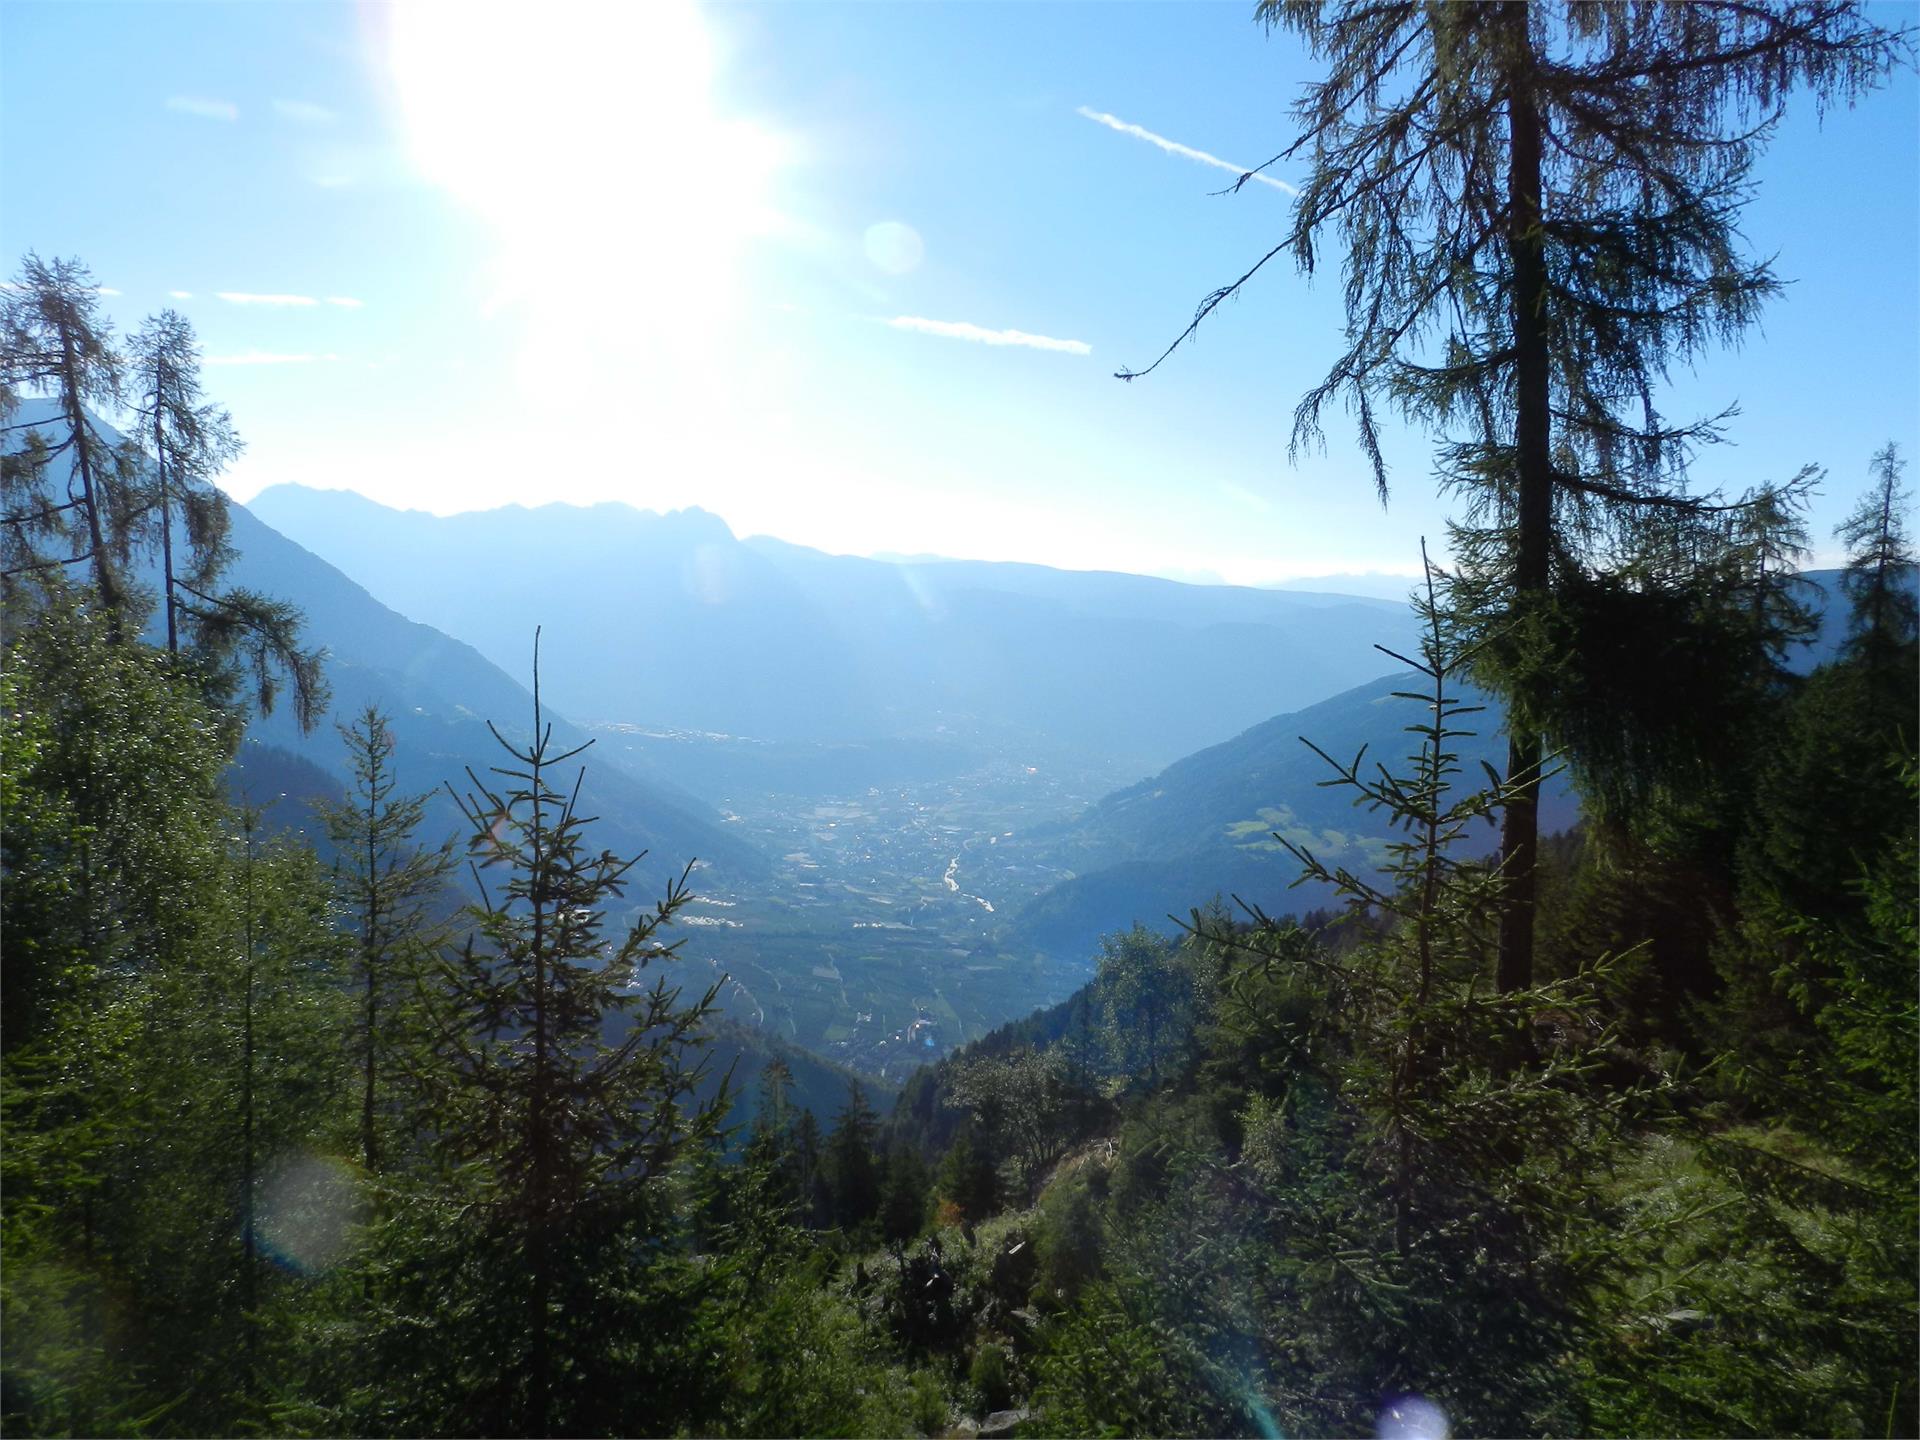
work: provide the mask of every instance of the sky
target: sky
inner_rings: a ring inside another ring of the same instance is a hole
[[[1153,377],[1123,385],[1112,372],[1152,361],[1207,294],[1273,246],[1289,221],[1288,167],[1230,197],[1215,193],[1292,140],[1291,103],[1315,69],[1292,36],[1264,32],[1246,4],[603,4],[469,0],[8,1],[0,6],[0,263],[31,250],[85,259],[118,327],[171,304],[198,328],[209,394],[229,408],[248,449],[224,481],[239,499],[277,482],[356,490],[387,505],[447,512],[554,501],[708,508],[734,528],[844,553],[936,554],[1256,584],[1332,574],[1418,571],[1421,536],[1441,540],[1448,511],[1431,480],[1432,435],[1395,426],[1386,437],[1393,493],[1384,512],[1349,427],[1330,424],[1325,449],[1288,460],[1292,408],[1337,352],[1342,317],[1336,271],[1308,280],[1276,261]],[[1736,489],[1817,463],[1829,472],[1810,519],[1821,564],[1881,445],[1920,446],[1920,84],[1905,72],[1853,110],[1794,107],[1759,170],[1746,238],[1791,284],[1738,350],[1717,352],[1676,383],[1672,413],[1742,407],[1727,437],[1697,460],[1696,486]]]

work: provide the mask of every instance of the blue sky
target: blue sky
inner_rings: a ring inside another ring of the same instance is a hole
[[[1110,372],[1152,359],[1211,287],[1237,276],[1287,224],[1287,195],[1276,186],[1212,196],[1233,177],[1123,127],[1242,165],[1264,161],[1290,139],[1289,104],[1311,68],[1290,36],[1267,37],[1242,5],[638,5],[10,2],[0,7],[0,252],[78,255],[91,263],[121,326],[170,303],[194,320],[208,354],[207,389],[230,408],[250,449],[228,478],[239,496],[280,480],[356,489],[384,502],[447,512],[517,502],[620,500],[655,508],[703,504],[735,527],[839,551],[949,554],[1254,582],[1338,572],[1417,569],[1419,536],[1442,533],[1422,435],[1392,434],[1394,499],[1383,515],[1349,432],[1333,426],[1326,454],[1286,461],[1291,408],[1335,351],[1340,313],[1333,273],[1312,285],[1277,263],[1151,380],[1124,386]],[[1920,443],[1920,90],[1905,73],[1855,111],[1793,113],[1763,165],[1746,232],[1793,285],[1739,351],[1718,353],[1678,388],[1699,410],[1741,403],[1729,444],[1701,456],[1700,483],[1737,486],[1820,462],[1831,474],[1811,521],[1821,543],[1865,482],[1867,456],[1888,439]]]

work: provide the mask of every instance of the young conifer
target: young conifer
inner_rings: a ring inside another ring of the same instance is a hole
[[[710,1144],[729,1097],[709,1082],[703,1028],[719,986],[688,1002],[663,973],[676,948],[659,935],[691,897],[688,869],[614,937],[606,935],[607,909],[623,900],[632,859],[589,849],[577,774],[567,789],[559,769],[587,747],[557,751],[540,697],[536,638],[532,731],[519,744],[493,731],[508,760],[457,798],[472,828],[470,858],[481,901],[469,910],[473,933],[448,954],[432,1005],[441,1074],[429,1126],[451,1182],[446,1202],[471,1221],[451,1233],[455,1311],[468,1322],[429,1428],[530,1435],[608,1430],[649,1433],[672,1428],[669,1398],[647,1395],[644,1381],[657,1289],[649,1280],[675,1224],[672,1181],[690,1150]]]
[[[1329,781],[1393,827],[1384,876],[1324,863],[1307,847],[1276,837],[1300,862],[1303,877],[1334,888],[1370,925],[1349,951],[1331,951],[1253,909],[1251,932],[1195,922],[1201,937],[1253,960],[1241,977],[1317,994],[1326,1019],[1307,1026],[1284,1005],[1251,1020],[1294,1072],[1284,1104],[1257,1103],[1246,1116],[1248,1166],[1273,1197],[1272,1224],[1285,1235],[1322,1372],[1318,1392],[1292,1422],[1316,1430],[1339,1429],[1378,1404],[1380,1394],[1413,1393],[1437,1400],[1461,1427],[1510,1434],[1588,1428],[1558,1369],[1585,1344],[1621,1262],[1605,1231],[1604,1163],[1609,1147],[1628,1125],[1651,1112],[1666,1080],[1619,1049],[1605,961],[1569,978],[1494,992],[1482,984],[1511,888],[1503,868],[1481,857],[1514,787],[1488,767],[1484,784],[1464,784],[1458,745],[1479,709],[1456,688],[1472,657],[1452,645],[1435,599],[1431,567],[1421,656],[1390,654],[1421,677],[1420,688],[1397,693],[1426,712],[1406,728],[1417,744],[1406,764],[1328,757]]]
[[[370,702],[351,726],[338,726],[353,766],[356,788],[350,800],[322,806],[321,816],[338,856],[335,882],[353,924],[355,949],[351,980],[358,1002],[355,1044],[361,1083],[360,1140],[363,1164],[372,1172],[382,1164],[382,1132],[393,1108],[393,1092],[415,1066],[421,1036],[417,997],[431,955],[444,942],[436,919],[453,863],[451,843],[426,851],[414,843],[428,796],[399,794],[394,757],[395,744],[386,715]]]

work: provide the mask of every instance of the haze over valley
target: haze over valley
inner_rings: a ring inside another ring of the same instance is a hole
[[[424,763],[475,763],[487,718],[512,726],[531,701],[521,682],[549,577],[514,563],[520,546],[581,557],[554,625],[541,622],[542,693],[588,739],[587,796],[618,834],[645,841],[652,884],[695,855],[701,862],[683,953],[724,986],[721,1005],[737,1022],[891,1083],[1001,1023],[1063,998],[1085,981],[1102,936],[1140,923],[1162,932],[1214,898],[1288,915],[1335,902],[1327,886],[1296,887],[1297,867],[1274,836],[1310,846],[1331,864],[1383,865],[1389,826],[1323,786],[1329,768],[1300,737],[1340,752],[1403,756],[1421,707],[1394,695],[1415,681],[1377,647],[1411,653],[1416,620],[1408,606],[1374,597],[1279,592],[926,557],[896,561],[834,556],[762,537],[741,541],[713,514],[555,505],[450,515],[393,512],[353,494],[277,486],[241,510],[241,575],[271,577],[302,604],[335,654],[338,714],[370,698],[399,707]],[[1504,760],[1498,700],[1476,696],[1486,706],[1462,744],[1468,766]],[[267,721],[257,735],[339,771],[337,741]],[[1562,830],[1578,815],[1564,774],[1550,784],[1544,823]],[[1831,653],[1833,633],[1805,653]]]
[[[369,698],[406,699],[413,729],[441,737],[423,758],[464,754],[448,743],[490,704],[525,711],[531,628],[551,580],[514,560],[521,547],[578,555],[567,602],[541,630],[541,683],[546,700],[593,738],[587,792],[609,818],[650,843],[646,874],[659,878],[680,854],[702,860],[684,953],[727,982],[721,1003],[734,1018],[878,1078],[892,1079],[1083,983],[1100,933],[1139,921],[1158,928],[1215,893],[1212,882],[1168,905],[1173,886],[1193,884],[1195,858],[1181,850],[1162,884],[1113,890],[1063,923],[1051,892],[1121,858],[1077,854],[1071,826],[1104,796],[1279,712],[1303,708],[1392,666],[1371,645],[1410,646],[1413,618],[1405,605],[1377,598],[1192,585],[1148,577],[930,558],[890,561],[834,556],[765,538],[740,541],[712,514],[559,505],[438,517],[389,511],[353,493],[270,487],[245,508],[242,575],[276,575],[329,645],[338,613],[336,713]],[[338,770],[337,743],[268,724],[259,737]],[[368,670],[355,664],[366,646],[388,632],[439,636]],[[1231,877],[1270,902],[1283,901],[1290,875],[1267,854],[1262,875]],[[485,655],[483,687],[443,657]],[[1194,682],[1207,673],[1242,677],[1216,690]],[[375,626],[362,613],[383,603],[398,614]]]

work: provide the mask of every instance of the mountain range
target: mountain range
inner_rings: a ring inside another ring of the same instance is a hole
[[[260,517],[409,616],[469,643],[497,664],[523,664],[533,622],[544,625],[547,692],[579,719],[738,735],[769,742],[864,743],[910,736],[1100,761],[1115,778],[1143,774],[1271,716],[1364,681],[1377,670],[1372,643],[1407,644],[1412,622],[1405,604],[1346,596],[1187,584],[1133,575],[1058,571],[1041,566],[946,560],[887,561],[833,555],[767,538],[738,539],[721,519],[697,508],[658,514],[621,505],[513,507],[444,517],[385,508],[352,493],[275,485],[250,502]]]
[[[1407,606],[1372,598],[1178,583],[1147,577],[923,557],[893,561],[837,556],[763,537],[741,540],[713,514],[554,505],[444,517],[391,510],[352,494],[278,486],[230,512],[236,559],[227,580],[289,600],[305,612],[310,642],[325,646],[335,720],[375,703],[391,717],[403,789],[433,790],[502,761],[488,721],[516,740],[531,732],[533,629],[541,625],[541,686],[558,744],[598,737],[581,795],[598,843],[624,855],[649,850],[629,901],[644,902],[667,873],[698,856],[715,912],[696,918],[698,962],[732,975],[731,1013],[883,1076],[900,1039],[937,1020],[944,1044],[1021,1012],[1097,951],[1100,936],[1138,921],[1163,928],[1215,894],[1236,894],[1277,914],[1327,903],[1325,891],[1291,888],[1298,868],[1274,834],[1358,869],[1379,862],[1389,833],[1381,817],[1357,810],[1301,736],[1345,760],[1360,747],[1390,764],[1414,749],[1413,676],[1379,676],[1375,643],[1407,649],[1415,621]],[[234,788],[257,803],[335,794],[352,779],[347,751],[330,723],[303,737],[284,710],[251,723]],[[1488,704],[1460,746],[1468,775],[1505,759],[1498,703]],[[1831,572],[1816,575],[1824,629],[1799,659],[1807,667],[1836,644],[1842,619]],[[1563,781],[1547,793],[1544,827],[1565,828],[1578,814]],[[429,839],[462,829],[443,788],[428,818]]]

